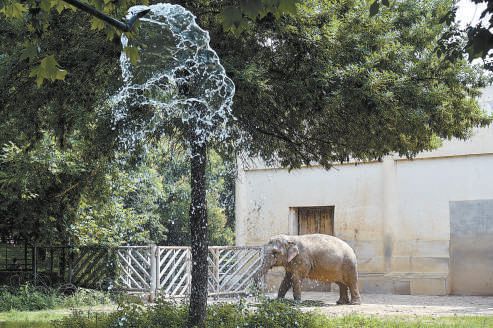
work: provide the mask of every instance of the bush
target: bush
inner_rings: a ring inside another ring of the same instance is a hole
[[[291,328],[304,327],[316,327],[310,314],[301,312],[298,308],[293,306],[289,302],[275,301],[269,302],[262,302],[257,311],[252,314],[249,324],[249,327],[259,327],[280,328],[293,327]]]
[[[92,306],[100,304],[107,304],[111,303],[110,293],[86,289],[78,289],[73,295],[64,295],[55,289],[50,289],[40,290],[31,285],[27,284],[15,290],[0,290],[0,312],[13,310],[22,311],[32,311],[59,308],[70,308],[82,306]]]
[[[29,285],[24,285],[14,291],[6,290],[0,292],[0,311],[8,311],[12,310],[25,311],[30,311],[48,309],[54,308],[59,302],[59,296],[53,291],[40,291]]]
[[[59,306],[65,308],[70,308],[84,306],[92,306],[104,304],[108,304],[112,303],[112,298],[110,293],[96,290],[86,289],[78,289],[75,293],[69,296],[62,297]]]
[[[111,317],[107,314],[89,313],[84,313],[81,311],[74,311],[71,316],[59,321],[53,321],[51,324],[61,328],[92,328],[113,327],[111,324]]]
[[[317,328],[328,327],[329,319],[323,316],[312,313],[304,313],[297,307],[289,303],[281,301],[272,301],[264,300],[255,308],[250,308],[242,301],[233,304],[229,303],[209,305],[206,322],[206,327],[217,328],[261,328],[293,328],[297,327],[310,328]],[[94,314],[87,314],[75,313],[71,316],[54,323],[55,327],[64,328],[118,327],[147,328],[161,327],[174,328],[182,328],[186,326],[188,312],[186,304],[176,304],[163,301],[159,301],[155,306],[147,307],[137,304],[123,305],[121,309],[115,312],[107,314],[99,314],[97,319]]]
[[[263,300],[255,306],[247,304],[243,301],[211,305],[208,308],[206,323],[206,328],[292,328],[296,327],[307,328],[413,328],[428,327],[432,328],[493,327],[493,320],[489,317],[470,317],[472,316],[443,318],[424,317],[420,318],[412,317],[397,317],[381,318],[370,316],[351,315],[342,317],[330,317],[314,312],[302,312],[296,303],[285,301]],[[131,304],[123,305],[121,309],[115,312],[103,314],[74,312],[72,316],[53,322],[54,326],[60,328],[149,328],[182,328],[186,327],[188,311],[186,305],[159,301],[157,305],[146,307],[141,304]]]

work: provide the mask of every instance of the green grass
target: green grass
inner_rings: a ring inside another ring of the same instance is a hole
[[[53,310],[31,311],[16,311],[0,312],[0,324],[4,322],[25,322],[29,321],[40,322],[48,322],[54,320],[60,319],[71,314],[71,311],[67,309],[61,309],[57,310]]]
[[[52,327],[51,321],[55,320],[59,320],[66,316],[70,315],[70,311],[60,310],[46,310],[42,311],[22,312],[18,311],[0,312],[0,328],[15,328],[28,327],[43,328]]]
[[[39,290],[35,287],[27,284],[15,289],[8,288],[0,290],[0,312],[16,310],[19,311],[36,311],[61,308],[69,308],[85,306],[93,306],[101,304],[110,304],[114,296],[107,292],[87,289],[79,289],[74,293],[70,295],[66,295],[55,289]]]
[[[73,314],[73,309],[66,309],[59,309],[36,311],[15,311],[15,310],[4,312],[0,312],[0,328],[14,328],[29,327],[38,328],[53,327],[52,321],[56,320],[60,320]],[[80,313],[92,313],[90,314],[105,312],[111,312],[115,310],[117,306],[103,305],[77,308]]]
[[[385,317],[354,315],[339,317],[330,317],[317,311],[309,312],[301,311],[299,307],[277,301],[262,301],[253,308],[245,302],[233,303],[220,303],[209,306],[206,324],[207,328],[312,328],[401,328],[420,328],[424,327],[439,328],[457,328],[468,327],[488,328],[493,327],[493,316],[471,316],[441,317],[391,316]],[[175,328],[182,328],[186,325],[187,312],[186,305],[173,304],[160,301],[157,305],[150,307],[135,305],[125,305],[120,310],[105,314],[101,314],[96,318],[87,313],[76,313],[55,323],[56,328],[103,328],[107,327],[156,328],[160,327]]]
[[[0,322],[0,328],[52,328],[54,325],[50,322],[36,322],[28,321],[26,322]]]
[[[267,328],[275,327],[290,328],[383,328],[428,328],[488,328],[493,327],[493,316],[453,316],[449,317],[411,316],[390,316],[386,317],[355,315],[329,317],[317,311],[311,312],[301,312],[296,306],[275,302],[261,302],[255,311],[244,303],[220,304],[209,306],[208,328],[233,328],[237,327],[254,328],[260,327]],[[0,312],[0,328],[21,328],[25,327],[34,328],[60,327],[69,328],[101,328],[118,326],[135,328],[166,327],[183,327],[186,320],[187,311],[186,306],[166,303],[162,303],[152,307],[147,307],[136,304],[128,304],[118,311],[115,306],[103,305],[92,307],[78,307],[75,312],[71,309],[58,309],[26,312],[22,311],[16,311]]]
[[[398,316],[380,317],[370,316],[350,315],[343,317],[336,317],[328,319],[324,318],[320,318],[320,327],[355,328],[398,328],[454,328],[489,328],[493,327],[493,317],[481,316],[467,316],[445,317],[418,317]]]

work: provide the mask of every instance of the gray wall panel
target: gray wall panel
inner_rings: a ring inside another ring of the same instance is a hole
[[[451,292],[454,294],[465,295],[493,295],[493,200],[475,200],[473,201],[460,201],[450,202],[450,266]]]

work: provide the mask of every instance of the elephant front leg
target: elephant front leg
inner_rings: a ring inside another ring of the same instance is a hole
[[[293,288],[293,296],[294,300],[299,301],[301,301],[301,295],[302,279],[296,276],[293,276],[292,280]]]
[[[345,284],[338,282],[337,283],[337,284],[339,288],[340,297],[336,304],[340,305],[345,304],[349,304],[348,289],[348,288]]]
[[[291,288],[292,284],[292,274],[288,272],[287,272],[284,277],[283,281],[281,283],[278,293],[278,298],[282,299],[283,298],[284,298],[288,290]]]

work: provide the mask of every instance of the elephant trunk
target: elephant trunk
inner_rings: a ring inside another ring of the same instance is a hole
[[[272,263],[268,262],[266,254],[264,249],[264,255],[262,261],[261,267],[260,268],[257,272],[254,277],[254,280],[257,285],[259,284],[261,280],[266,274],[272,266]]]

